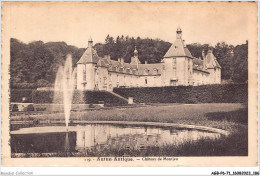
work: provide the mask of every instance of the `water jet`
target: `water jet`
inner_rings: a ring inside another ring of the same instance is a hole
[[[52,102],[56,103],[58,102],[63,104],[65,118],[66,128],[68,132],[68,127],[71,109],[72,103],[73,95],[75,88],[75,81],[76,71],[72,66],[72,57],[71,55],[67,55],[64,65],[65,66],[60,66],[56,75],[54,90],[54,101]]]

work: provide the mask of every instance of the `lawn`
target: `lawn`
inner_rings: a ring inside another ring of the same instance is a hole
[[[81,120],[98,121],[96,120],[105,121],[107,120],[112,121],[133,121],[154,122],[177,123],[195,125],[207,126],[227,130],[232,130],[232,125],[236,125],[239,124],[235,121],[229,121],[222,118],[218,119],[214,118],[207,116],[213,113],[219,112],[223,113],[238,110],[244,107],[242,104],[230,104],[226,103],[220,104],[215,103],[213,104],[182,104],[154,105],[141,107],[121,108],[116,108],[104,110],[87,111],[83,112],[71,112],[71,120]],[[16,116],[12,117],[11,120],[28,120],[41,119],[50,120],[59,119],[64,120],[64,113],[41,114],[35,115],[30,113],[26,115]]]
[[[129,121],[156,122],[173,123],[193,125],[206,126],[226,130],[230,132],[230,135],[217,140],[200,140],[191,144],[185,144],[177,150],[173,150],[172,146],[166,146],[162,149],[151,148],[141,155],[150,156],[152,152],[155,156],[207,156],[212,155],[216,156],[241,155],[248,155],[248,114],[247,107],[241,104],[215,103],[211,104],[173,104],[163,105],[159,104],[141,107],[121,108],[117,108],[102,110],[79,112],[72,112],[71,116],[71,120],[104,121]],[[64,115],[60,112],[55,114],[29,115],[23,116],[17,116],[10,118],[13,120],[34,120],[44,119],[53,120],[64,119]],[[108,155],[115,154],[120,152],[109,151]],[[139,155],[138,153],[134,152],[134,154]]]

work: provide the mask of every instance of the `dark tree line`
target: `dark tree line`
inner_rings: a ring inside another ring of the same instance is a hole
[[[36,41],[26,44],[16,39],[12,38],[11,41],[11,62],[10,66],[11,80],[11,85],[16,84],[27,84],[33,84],[37,86],[41,86],[53,84],[55,80],[55,76],[58,69],[59,65],[63,64],[67,54],[72,54],[74,67],[86,48],[78,48],[74,46],[68,45],[64,42],[51,42],[45,43],[41,41]],[[99,43],[95,44],[94,46],[97,51],[99,56],[110,55],[112,59],[116,60],[119,58],[124,58],[125,62],[129,62],[134,53],[135,45],[139,55],[139,59],[143,64],[147,59],[148,63],[159,63],[167,51],[171,44],[162,40],[156,39],[151,39],[147,38],[143,39],[139,37],[135,38],[127,36],[119,36],[115,39],[108,35],[105,39],[105,44]],[[229,45],[224,42],[220,42],[213,48],[213,52],[222,68],[222,79],[227,80],[230,82],[246,82],[248,79],[248,43],[235,46]],[[187,46],[194,57],[201,57],[202,48],[207,51],[209,45],[205,44],[194,43]]]
[[[115,39],[107,34],[107,36],[105,40],[105,44],[98,43],[95,46],[99,55],[99,56],[103,57],[105,55],[110,55],[112,59],[116,60],[119,58],[124,58],[126,62],[130,62],[132,55],[133,57],[135,47],[137,48],[140,62],[144,63],[146,59],[149,63],[156,63],[160,62],[164,55],[167,51],[171,45],[169,42],[166,42],[162,40],[157,39],[155,40],[147,38],[146,39],[142,39],[139,37],[135,38],[127,36],[125,38],[122,34],[122,36],[119,36]]]

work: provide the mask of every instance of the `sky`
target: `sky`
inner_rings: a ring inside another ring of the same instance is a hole
[[[214,45],[218,42],[225,41],[226,43],[235,45],[245,43],[249,39],[250,25],[250,17],[253,3],[243,2],[224,3],[218,2],[159,2],[70,2],[12,2],[8,13],[10,13],[10,37],[16,38],[25,43],[38,40],[45,42],[54,41],[64,41],[68,44],[83,48],[87,47],[88,40],[90,35],[95,43],[104,43],[105,37],[109,34],[114,37],[121,35],[135,37],[158,39],[164,40],[173,43],[176,38],[176,31],[177,27],[181,27],[183,34],[183,38],[187,44],[194,43],[209,44]]]

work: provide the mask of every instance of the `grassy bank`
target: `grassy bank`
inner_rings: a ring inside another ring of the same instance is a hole
[[[117,108],[104,110],[100,110],[81,112],[71,112],[71,121],[75,120],[102,121],[134,121],[153,122],[176,123],[195,125],[207,126],[220,129],[232,131],[233,127],[231,126],[239,124],[236,121],[232,120],[223,119],[222,116],[213,118],[211,113],[222,113],[234,111],[244,107],[242,104],[230,104],[226,103],[220,104],[215,103],[213,104],[192,104],[188,105],[184,104],[170,104],[163,106],[156,105],[140,107],[124,108]],[[31,113],[16,115],[18,116],[11,116],[11,120],[42,120],[64,120],[64,113],[55,113],[49,114],[47,111],[46,114],[29,114]],[[239,117],[235,117],[232,119],[241,118]]]
[[[160,106],[151,106],[127,108],[118,108],[105,110],[82,112],[72,112],[71,116],[71,120],[106,121],[131,121],[154,122],[174,123],[183,124],[205,126],[226,130],[230,132],[230,136],[225,136],[216,140],[202,139],[192,143],[185,143],[176,149],[174,146],[169,145],[158,148],[154,147],[149,147],[143,151],[142,150],[128,151],[125,149],[121,151],[115,150],[117,151],[110,150],[99,153],[92,150],[92,153],[88,153],[88,156],[121,156],[125,155],[136,156],[240,156],[244,156],[248,154],[248,112],[246,107],[241,104],[197,104],[191,105],[179,104],[170,104],[172,105]],[[12,120],[64,120],[64,114],[60,113],[59,114],[33,115],[28,114],[25,116],[18,116],[12,117]],[[68,153],[64,155],[74,156],[79,154]],[[60,157],[65,154],[59,154]]]

